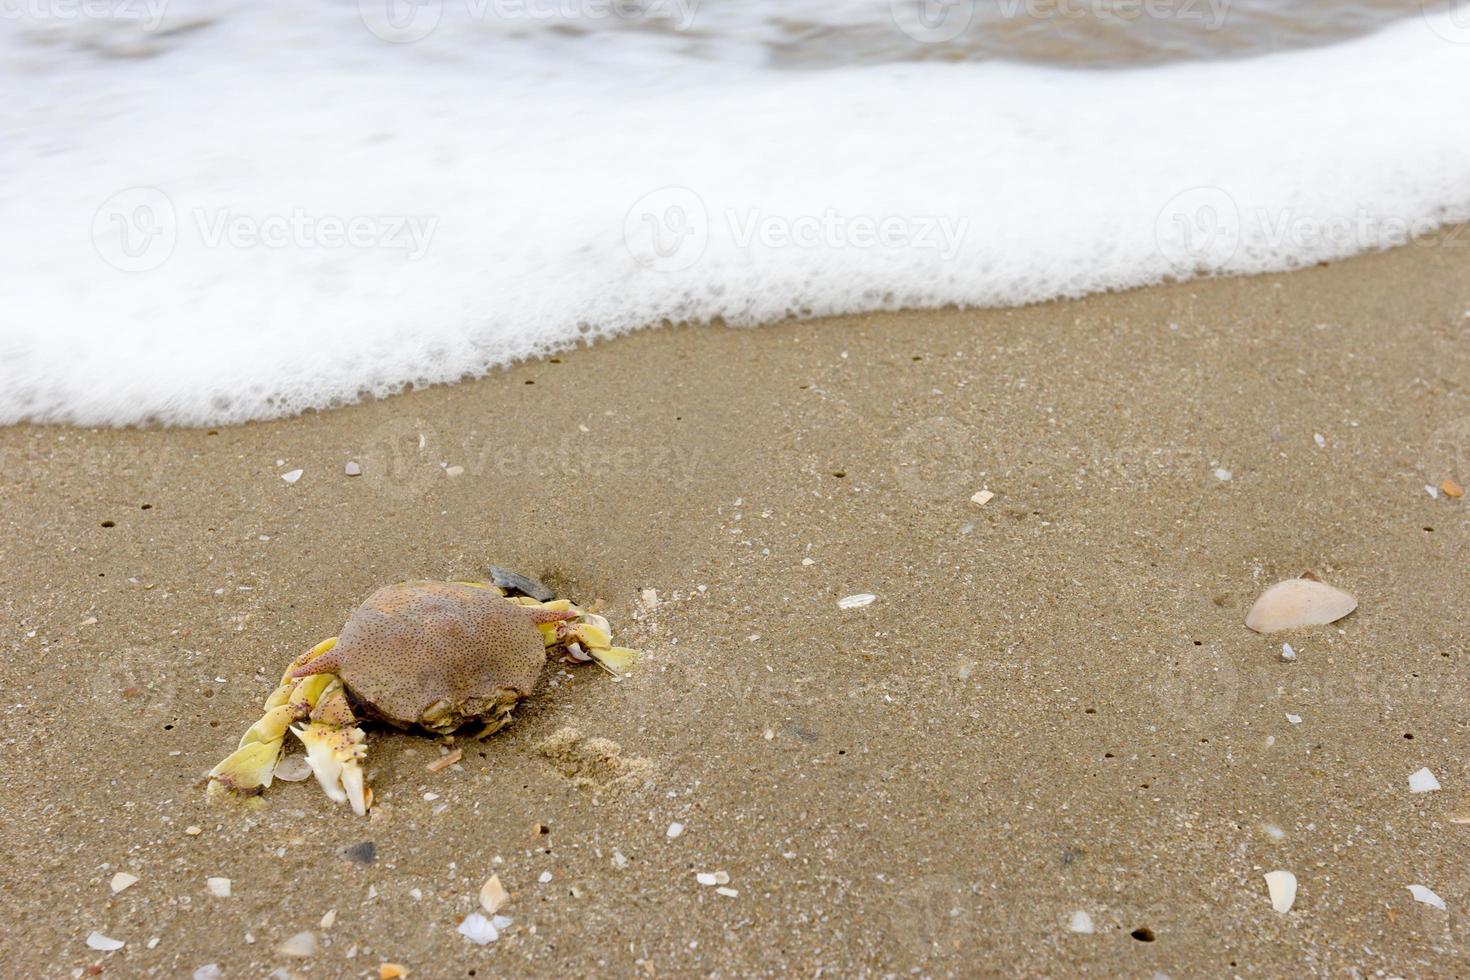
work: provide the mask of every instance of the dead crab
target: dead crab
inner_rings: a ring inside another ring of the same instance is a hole
[[[525,595],[509,596],[496,585],[479,582],[411,581],[379,588],[349,618],[339,636],[322,641],[294,660],[264,705],[264,716],[246,731],[237,749],[209,773],[209,795],[260,793],[271,784],[290,729],[305,746],[307,764],[328,796],[364,815],[373,801],[361,767],[367,751],[357,712],[401,728],[419,728],[446,736],[471,721],[483,722],[482,738],[507,725],[514,707],[532,692],[547,657],[558,652],[577,662],[595,661],[616,674],[631,666],[636,651],[612,646],[607,620],[563,600],[542,601]]]

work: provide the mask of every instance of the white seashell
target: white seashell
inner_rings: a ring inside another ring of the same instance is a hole
[[[1357,608],[1357,601],[1352,595],[1314,579],[1298,578],[1280,582],[1270,587],[1256,600],[1245,620],[1247,627],[1259,633],[1267,633],[1304,626],[1329,624],[1342,618]]]
[[[290,484],[294,484],[300,479],[304,472],[302,469],[295,469],[281,475],[281,479]]]
[[[457,931],[475,944],[482,945],[497,941],[499,937],[499,931],[491,920],[477,912],[469,915],[460,924]]]
[[[1083,910],[1077,910],[1073,914],[1069,923],[1069,928],[1071,932],[1081,934],[1094,934],[1094,923],[1089,913]]]
[[[291,782],[305,781],[311,774],[311,769],[304,755],[295,754],[282,757],[274,769],[273,778]]]
[[[1442,910],[1446,908],[1444,901],[1432,890],[1425,886],[1417,884],[1406,886],[1416,901]]]
[[[1293,906],[1297,892],[1297,880],[1295,875],[1291,872],[1283,870],[1274,870],[1264,875],[1273,907],[1278,913],[1288,913]]]
[[[318,945],[314,933],[307,931],[302,931],[290,937],[276,948],[276,952],[280,955],[297,958],[307,958],[314,955],[317,951]]]
[[[847,596],[839,600],[838,604],[841,609],[848,609],[861,608],[871,604],[876,600],[876,596],[868,593]]]
[[[100,951],[113,951],[121,948],[125,945],[124,941],[114,939],[106,936],[94,930],[86,939],[86,944],[89,948]]]
[[[1442,788],[1433,772],[1429,768],[1424,767],[1409,776],[1409,785],[1411,793],[1424,793],[1438,791]]]
[[[231,879],[224,877],[207,877],[206,882],[208,890],[213,896],[223,898],[231,897],[232,891],[232,883]]]
[[[112,878],[110,884],[111,891],[115,894],[121,892],[135,884],[139,879],[137,876],[123,872],[118,872]]]

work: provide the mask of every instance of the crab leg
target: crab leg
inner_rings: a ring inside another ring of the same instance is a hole
[[[271,785],[275,768],[283,751],[286,732],[296,722],[315,716],[325,701],[329,702],[331,712],[338,712],[336,701],[328,697],[333,682],[340,691],[340,681],[331,675],[314,675],[298,681],[291,676],[293,670],[331,650],[338,638],[332,637],[302,654],[287,669],[275,691],[266,699],[263,716],[244,733],[235,752],[220,762],[209,774],[208,796],[215,797],[231,791],[248,795],[258,794]],[[356,727],[348,707],[349,725]],[[329,715],[335,721],[341,718],[339,712]],[[345,696],[341,696],[342,707],[346,707]]]
[[[542,602],[526,597],[515,597],[508,600],[519,605],[537,607],[548,611],[570,613],[572,618],[543,622],[538,624],[548,651],[561,651],[571,656],[574,661],[583,662],[591,659],[614,675],[622,675],[632,668],[637,659],[637,650],[613,645],[608,621],[605,617],[582,609],[565,599]]]

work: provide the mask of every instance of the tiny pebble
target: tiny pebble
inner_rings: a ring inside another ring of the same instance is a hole
[[[447,476],[451,478],[458,477],[464,473],[464,467],[457,465],[447,467],[445,471]]]
[[[131,874],[123,872],[118,872],[112,878],[110,884],[111,890],[114,894],[122,892],[137,882],[139,878]]]
[[[1294,725],[1302,723],[1302,718],[1298,715],[1287,713],[1286,717],[1289,722]]]
[[[716,893],[722,896],[733,898],[738,896],[738,892],[736,889],[727,887],[720,887],[715,889]]]
[[[1319,448],[1325,448],[1325,438],[1319,433],[1314,433],[1314,441]]]
[[[1094,926],[1093,921],[1089,913],[1083,910],[1079,910],[1074,912],[1069,923],[1069,928],[1071,932],[1082,934],[1093,934],[1094,930]]]
[[[304,471],[301,469],[295,469],[281,475],[281,479],[289,484],[293,484],[300,479]]]
[[[336,909],[334,908],[325,913],[322,917],[319,923],[320,928],[324,930],[328,930],[334,925],[336,917]]]
[[[206,880],[207,887],[210,893],[215,897],[226,898],[231,896],[232,890],[232,884],[231,879],[224,877],[208,877]]]
[[[553,874],[549,871],[543,871],[538,878],[538,881],[543,884],[550,883],[553,879]]]
[[[682,823],[674,822],[669,825],[666,832],[666,837],[671,840],[679,837],[684,832],[685,828]]]
[[[125,945],[124,941],[114,939],[106,936],[94,930],[86,939],[86,945],[92,949],[107,952],[119,949]]]
[[[1297,653],[1289,643],[1283,643],[1280,658],[1282,661],[1289,662],[1297,660]]]
[[[981,490],[971,496],[970,500],[977,505],[983,506],[993,499],[995,494],[988,490]]]
[[[184,831],[186,835],[193,836],[197,836],[202,833],[202,829],[195,825],[189,825]]]
[[[361,475],[362,470],[359,464],[354,461],[350,461],[345,464],[344,471],[346,476],[353,477]]]
[[[1223,482],[1229,482],[1232,478],[1232,472],[1223,468],[1218,468],[1214,470],[1214,474],[1217,479]]]
[[[223,976],[222,970],[217,963],[207,963],[195,969],[192,974],[192,980],[222,980]]]

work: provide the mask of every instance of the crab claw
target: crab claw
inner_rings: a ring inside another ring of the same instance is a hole
[[[366,788],[360,761],[366,754],[364,733],[358,727],[340,728],[319,722],[312,722],[303,727],[296,726],[291,729],[305,746],[307,762],[327,796],[337,802],[349,802],[357,815],[365,815],[371,801],[371,792]]]

